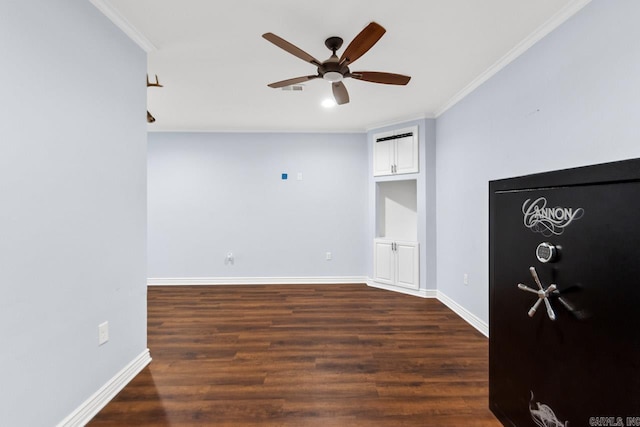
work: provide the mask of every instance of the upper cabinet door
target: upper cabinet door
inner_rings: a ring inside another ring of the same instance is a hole
[[[419,169],[418,164],[418,143],[416,134],[396,139],[395,142],[396,146],[395,157],[395,167],[394,169],[396,174],[417,173]]]
[[[392,140],[387,140],[375,141],[374,139],[374,168],[373,172],[374,176],[388,175],[392,174],[392,167],[395,155],[395,146]]]
[[[379,176],[414,173],[419,172],[418,139],[418,128],[416,126],[411,128],[398,130],[374,135],[373,140],[373,176]]]

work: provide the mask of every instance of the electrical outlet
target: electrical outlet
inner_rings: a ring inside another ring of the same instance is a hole
[[[469,284],[468,275],[469,274],[465,273],[463,275],[463,283],[464,285],[468,285]]]
[[[105,343],[109,340],[109,336],[108,321],[106,321],[98,325],[99,345],[101,345]]]
[[[327,261],[332,260],[332,253],[330,252],[326,252],[326,256],[325,257]]]

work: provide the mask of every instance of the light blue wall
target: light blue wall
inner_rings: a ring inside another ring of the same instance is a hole
[[[146,322],[145,251],[146,191],[145,54],[87,1],[58,0],[0,1],[0,195],[0,426],[52,426],[61,421],[146,348]],[[98,323],[110,321],[110,342],[98,347]]]
[[[148,161],[148,230],[149,278],[288,277],[366,276],[367,192],[367,157],[366,136],[361,134],[236,133],[150,133]],[[225,256],[231,250],[236,260],[233,264],[225,263]],[[325,252],[332,252],[333,260],[325,260]],[[288,180],[281,180],[281,173],[288,173]],[[301,171],[303,180],[296,180]]]
[[[486,322],[488,318],[488,180],[636,157],[640,157],[640,51],[638,42],[640,38],[640,2],[633,0],[595,0],[466,98],[437,119],[437,229],[438,289]],[[469,286],[463,286],[463,275],[469,273]]]
[[[420,182],[436,182],[435,186],[419,188],[419,209],[423,210],[419,233],[422,242],[437,242],[433,256],[421,255],[421,289],[437,289],[486,323],[488,319],[488,180],[640,156],[637,121],[640,95],[638,52],[634,47],[639,34],[633,18],[638,15],[638,2],[596,0],[435,121],[418,120],[429,133],[436,132],[425,147],[437,154],[420,158],[428,173],[437,172]],[[292,140],[312,141],[327,135],[265,134],[153,134],[150,163],[150,277],[200,277],[372,275],[371,244],[375,217],[372,212],[374,187],[370,172],[371,152],[366,157],[366,164],[359,163],[364,153],[350,151],[348,144],[322,148],[335,151],[328,157],[350,159],[349,174],[366,169],[366,176],[342,179],[342,174],[318,173],[318,187],[308,187],[305,161],[296,163],[296,157],[308,158]],[[297,216],[292,213],[306,204],[295,205],[293,196],[308,197],[308,204],[313,204],[316,190],[320,201],[335,187],[338,195],[349,193],[355,197],[342,197],[345,217],[309,231],[305,224],[322,224],[325,214],[306,211]],[[355,224],[355,234],[337,245],[327,238],[340,222],[345,226],[340,235]],[[293,179],[299,170],[306,175],[302,185],[291,180],[285,184],[277,180],[280,173],[287,170]],[[339,257],[329,264],[323,259],[325,251],[350,253],[350,260]],[[224,256],[230,249],[236,256],[236,265],[224,265]],[[366,182],[366,200],[360,199],[361,183]],[[469,285],[463,285],[463,274],[469,274]],[[304,240],[289,237],[307,234]],[[303,241],[300,251],[291,251]],[[428,277],[437,271],[437,281]],[[198,182],[204,177],[207,189]],[[287,226],[297,233],[286,233]],[[248,199],[238,194],[249,193]]]

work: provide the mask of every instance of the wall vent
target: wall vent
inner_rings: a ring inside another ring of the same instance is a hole
[[[289,85],[291,86],[286,86],[281,89],[284,91],[303,91],[304,86],[302,85]]]
[[[388,136],[386,137],[376,138],[376,142],[380,142],[397,139],[408,137],[412,137],[413,136],[413,132],[406,132],[408,133],[403,133],[395,135]]]

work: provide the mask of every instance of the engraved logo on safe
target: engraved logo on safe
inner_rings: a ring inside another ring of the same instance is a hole
[[[528,199],[522,204],[522,210],[524,217],[524,225],[532,231],[540,233],[546,237],[563,234],[565,228],[570,225],[573,221],[580,219],[584,214],[584,208],[547,207],[547,201],[545,197],[540,197],[532,201]]]

